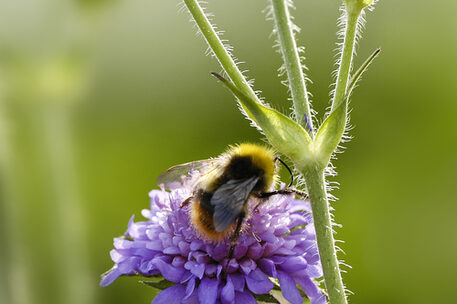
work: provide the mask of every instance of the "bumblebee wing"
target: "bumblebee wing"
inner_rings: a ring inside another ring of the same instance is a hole
[[[214,193],[211,199],[211,204],[215,207],[214,209],[213,220],[216,232],[221,232],[228,228],[243,211],[244,206],[251,192],[255,186],[259,178],[260,177],[252,177],[248,179],[234,180],[230,180],[226,183],[220,186]]]
[[[216,159],[205,159],[207,160],[202,160],[190,162],[174,166],[170,168],[164,172],[158,177],[156,182],[159,187],[163,184],[166,188],[170,184],[174,182],[182,183],[182,176],[188,176],[190,171],[196,170],[200,170],[212,165],[218,160]]]

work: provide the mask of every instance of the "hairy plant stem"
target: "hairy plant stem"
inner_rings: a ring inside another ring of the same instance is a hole
[[[292,159],[304,177],[311,202],[319,252],[324,274],[324,278],[330,304],[347,304],[347,301],[337,258],[328,199],[327,195],[324,171],[328,161],[312,166],[307,160],[304,164],[296,159]],[[301,65],[291,26],[290,17],[286,0],[271,0],[273,5],[273,13],[278,32],[281,49],[285,62],[294,104],[294,109],[297,121],[306,128],[305,113],[310,118],[310,109]],[[258,98],[218,36],[199,4],[198,0],[183,0],[215,56],[238,90],[254,101],[260,102]],[[348,19],[345,30],[345,37],[332,107],[333,111],[345,98],[352,61],[358,19],[362,9],[355,10],[353,9],[348,12]],[[279,151],[285,153],[281,147],[277,147]],[[310,155],[301,159],[310,159]],[[311,124],[311,118],[307,121]]]
[[[324,275],[324,279],[329,299],[330,304],[347,304],[347,300],[337,257],[332,227],[332,221],[329,209],[329,204],[327,195],[324,171],[325,166],[316,167],[308,166],[303,168],[299,168],[305,178],[306,184],[310,197],[315,225],[317,242]],[[343,102],[347,95],[347,90],[351,69],[357,32],[358,19],[362,11],[362,7],[352,5],[346,9],[347,18],[344,31],[344,39],[336,82],[335,92],[332,104],[332,111],[336,109]]]
[[[309,125],[309,129],[312,129],[312,118],[311,116],[307,90],[304,77],[299,54],[291,25],[292,23],[287,0],[271,0],[272,4],[274,21],[276,25],[280,49],[283,56],[288,78],[289,86],[293,101],[293,107],[296,121],[308,131],[307,122]],[[305,120],[305,114],[309,118]],[[312,136],[311,132],[308,133]]]
[[[324,170],[314,167],[307,167],[303,168],[299,168],[300,172],[304,175],[307,188],[311,203],[319,253],[323,270],[325,284],[330,304],[347,304],[347,301],[338,262],[333,235],[332,222],[329,209],[329,205],[326,188]]]
[[[236,86],[247,96],[260,103],[259,99],[252,88],[249,84],[244,76],[238,68],[234,60],[231,56],[218,36],[212,25],[206,16],[198,1],[199,0],[184,0],[184,2],[209,46],[215,55],[215,56],[227,74]]]
[[[351,69],[356,37],[358,19],[361,12],[361,8],[359,9],[355,9],[347,10],[347,21],[345,27],[343,47],[341,55],[340,63],[337,76],[336,85],[334,96],[332,104],[332,111],[342,102],[346,95],[349,76]]]

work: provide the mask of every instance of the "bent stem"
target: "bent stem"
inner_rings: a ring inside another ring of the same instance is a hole
[[[312,119],[310,111],[310,107],[308,98],[308,94],[301,64],[299,54],[294,36],[293,29],[291,28],[292,22],[288,6],[288,0],[271,0],[272,6],[273,17],[277,30],[280,49],[283,56],[284,62],[286,68],[289,85],[293,101],[293,108],[296,121],[308,131],[308,127],[306,126],[307,120],[309,124],[309,129],[312,129]],[[308,120],[305,119],[305,114],[308,118]]]
[[[214,28],[206,16],[202,8],[197,0],[184,0],[184,2],[213,53],[227,74],[236,86],[246,95],[259,103],[261,102],[244,76],[238,68],[235,62],[218,36]]]
[[[317,240],[318,248],[323,270],[325,284],[330,304],[347,304],[345,292],[335,248],[335,242],[333,236],[332,223],[329,208],[329,204],[327,195],[324,171],[323,169],[313,168],[299,168],[300,172],[304,175],[307,188],[311,203]]]
[[[347,17],[347,21],[345,26],[343,47],[337,76],[336,85],[334,96],[332,104],[332,110],[334,110],[343,100],[346,94],[349,76],[351,69],[356,37],[357,33],[357,25],[359,17],[361,13],[361,9],[349,9],[346,11]]]

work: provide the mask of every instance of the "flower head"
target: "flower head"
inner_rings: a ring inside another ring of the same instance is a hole
[[[325,297],[312,279],[322,277],[322,272],[315,240],[315,234],[308,202],[294,199],[293,195],[275,195],[256,209],[250,211],[250,216],[245,221],[231,260],[227,262],[227,255],[230,245],[230,240],[214,243],[200,238],[189,221],[189,207],[181,205],[192,193],[192,183],[198,173],[194,173],[191,179],[184,179],[182,184],[168,192],[161,190],[150,191],[151,209],[141,211],[147,221],[135,222],[131,217],[124,237],[115,238],[111,257],[115,264],[114,268],[102,277],[101,286],[106,286],[122,275],[162,276],[167,280],[176,284],[158,293],[152,303],[206,303],[211,304],[248,303],[257,303],[254,294],[265,294],[275,287],[270,278],[277,279],[284,297],[293,304],[301,304],[303,300],[298,289],[297,284],[301,287],[313,304],[327,303]]]

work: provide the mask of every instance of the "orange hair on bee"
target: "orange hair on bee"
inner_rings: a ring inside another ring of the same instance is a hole
[[[223,241],[229,237],[232,233],[234,224],[232,225],[225,230],[218,233],[215,229],[213,219],[211,215],[201,206],[200,202],[193,202],[190,207],[190,221],[198,235],[202,238],[215,242],[219,242]]]

